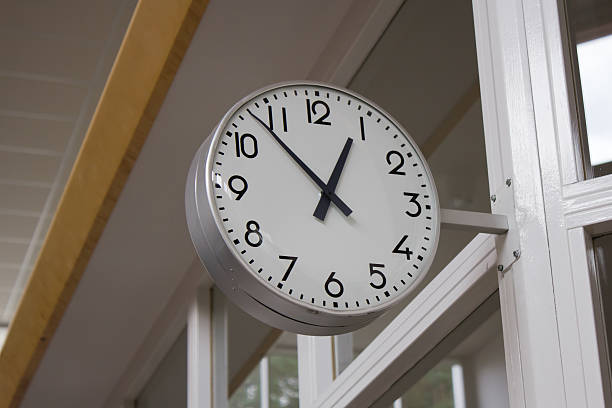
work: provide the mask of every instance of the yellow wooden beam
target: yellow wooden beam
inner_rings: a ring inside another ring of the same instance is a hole
[[[86,135],[49,230],[18,308],[10,326],[4,347],[0,355],[0,407],[15,407],[19,405],[86,267],[158,112],[207,5],[207,0],[140,0],[136,8]]]

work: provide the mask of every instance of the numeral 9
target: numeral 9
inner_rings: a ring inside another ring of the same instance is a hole
[[[248,188],[248,184],[246,180],[242,176],[238,175],[234,175],[229,178],[228,182],[228,186],[231,191],[237,195],[235,199],[239,201],[246,192]]]

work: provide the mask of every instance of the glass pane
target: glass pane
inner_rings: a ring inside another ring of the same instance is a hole
[[[229,404],[230,408],[257,408],[261,407],[280,408],[298,408],[298,396],[297,339],[295,334],[284,332],[271,328],[251,317],[231,303],[228,303],[228,362]]]
[[[141,392],[136,401],[135,406],[142,408],[146,408],[187,407],[187,339],[186,330],[183,330],[174,344],[170,349],[153,374]]]
[[[612,351],[612,271],[612,234],[593,239],[593,244],[595,255],[597,274],[597,278],[598,288],[600,292],[600,297],[603,322],[603,327],[606,333],[603,336],[606,340],[609,356]]]
[[[608,0],[567,0],[567,7],[571,32],[571,46],[577,60],[577,66],[575,70],[579,110],[583,126],[586,131],[586,141],[588,145],[584,150],[588,154],[593,170],[594,177],[612,173],[612,123],[610,119],[612,115],[612,76],[610,72],[612,68],[612,3]]]
[[[461,324],[473,328],[467,337],[458,337],[446,344],[444,340],[429,353],[430,357],[426,357],[382,397],[383,402],[400,396],[393,403],[393,408],[509,408],[509,403],[502,331],[501,314],[499,310],[499,296],[493,296]],[[460,325],[455,331],[466,331]],[[423,373],[415,376],[415,372]],[[451,334],[449,338],[456,337]]]
[[[452,372],[453,362],[448,360],[444,360],[433,368],[406,392],[399,399],[402,407],[421,408],[456,408],[453,396],[453,383]],[[395,403],[396,407],[400,404]]]
[[[383,35],[351,82],[349,87],[375,102],[399,121],[417,143],[424,154],[433,174],[442,208],[490,212],[487,169],[473,22],[472,5],[470,0],[447,1],[437,0],[412,0],[404,3]],[[414,291],[415,295],[426,285],[474,238],[475,234],[445,229],[441,231],[440,240],[435,260],[421,286]],[[351,353],[359,354],[414,296],[413,295],[372,324],[354,333]],[[347,355],[346,350],[340,350],[338,355]]]

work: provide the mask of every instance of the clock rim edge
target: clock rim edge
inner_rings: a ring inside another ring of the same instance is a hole
[[[316,321],[356,320],[360,323],[369,322],[396,305],[417,289],[429,272],[438,248],[440,232],[440,207],[438,194],[434,179],[428,164],[419,147],[410,134],[395,118],[378,105],[367,98],[350,90],[327,83],[317,81],[301,80],[294,80],[275,83],[255,90],[242,98],[228,109],[211,134],[202,144],[201,148],[207,144],[204,170],[205,184],[205,194],[207,198],[206,213],[213,218],[217,233],[224,244],[217,249],[226,249],[229,254],[223,254],[222,258],[230,258],[223,261],[219,259],[221,254],[213,252],[220,267],[225,269],[239,266],[250,279],[240,279],[240,289],[252,296],[258,293],[262,297],[268,299],[270,294],[281,300],[280,304],[285,303],[307,312]],[[223,130],[237,111],[250,101],[265,93],[290,86],[309,86],[325,88],[346,94],[369,105],[375,109],[396,127],[410,143],[422,164],[431,185],[432,198],[436,205],[435,240],[431,248],[432,253],[423,269],[425,269],[406,291],[391,301],[360,311],[350,310],[346,311],[340,310],[336,311],[323,308],[313,308],[308,305],[281,292],[276,291],[256,276],[252,270],[233,248],[220,220],[220,216],[216,210],[211,176],[214,159],[219,141],[223,134]],[[200,218],[201,212],[197,210],[199,224],[203,227]],[[224,275],[215,273],[214,275],[226,280]],[[237,261],[238,265],[232,265],[233,261]],[[196,197],[198,188],[196,184]]]

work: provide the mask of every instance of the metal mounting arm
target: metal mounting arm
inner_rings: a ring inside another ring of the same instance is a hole
[[[508,218],[504,215],[468,211],[445,209],[441,209],[441,227],[451,229],[502,235],[508,231]]]

